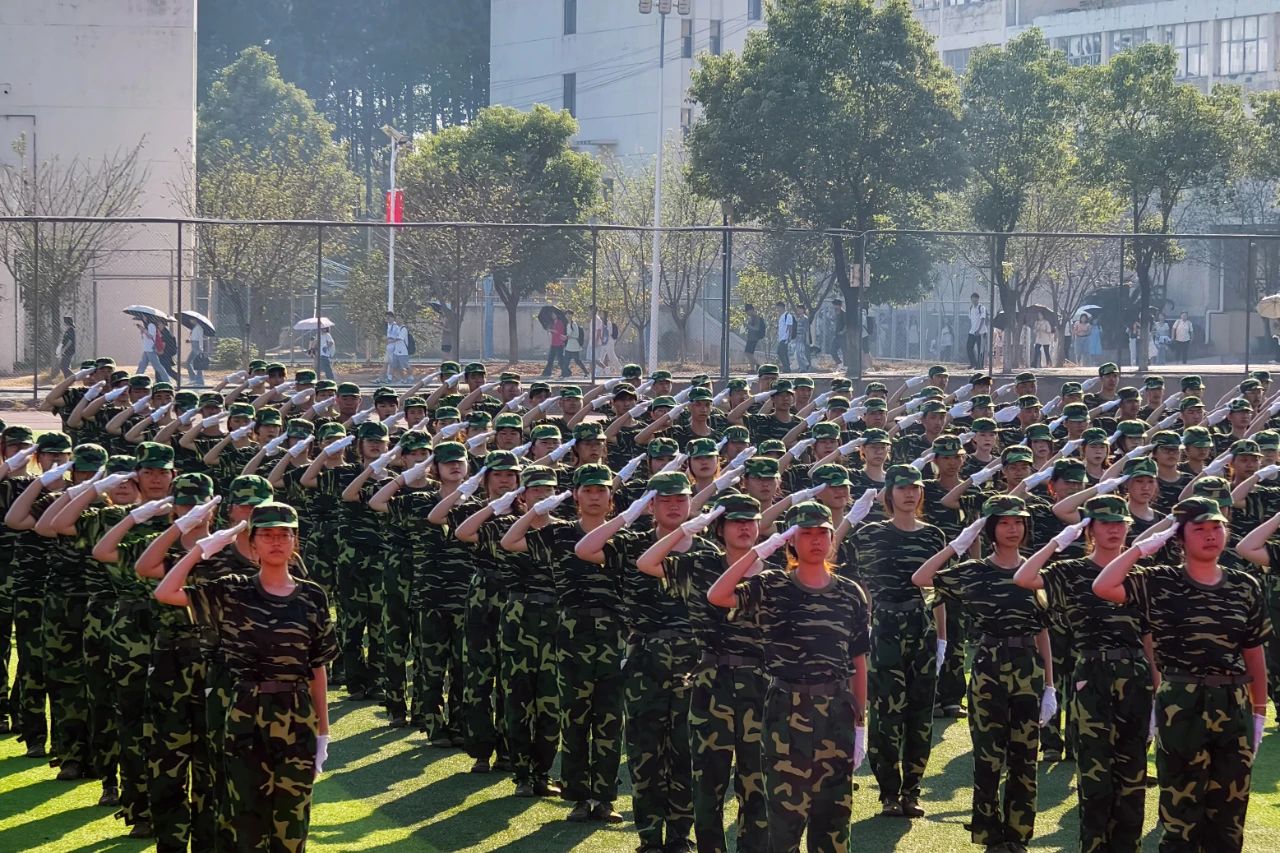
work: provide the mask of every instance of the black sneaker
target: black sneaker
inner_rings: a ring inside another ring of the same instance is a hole
[[[529,782],[519,782],[515,787],[514,796],[521,798],[534,798],[538,796],[535,790],[533,783]]]
[[[402,715],[395,716],[390,719],[387,724],[389,728],[404,728],[409,725],[408,720]]]
[[[38,744],[34,744],[29,746],[25,753],[25,757],[32,758],[44,758],[46,754],[44,747]]]
[[[151,823],[147,820],[143,819],[135,823],[128,834],[129,838],[150,838],[154,836],[154,832],[152,828]]]
[[[55,778],[60,781],[75,781],[81,779],[83,776],[82,766],[80,762],[73,759],[63,764],[59,772]]]
[[[479,774],[484,773],[489,773],[491,769],[490,764],[487,758],[478,758],[470,769],[471,773]]]
[[[446,736],[438,736],[429,740],[428,744],[432,747],[446,749],[453,748],[454,744],[452,739]]]
[[[623,819],[622,815],[612,808],[612,803],[608,802],[597,802],[591,810],[591,817],[595,820],[611,824],[621,823]]]
[[[903,797],[901,801],[901,808],[903,815],[910,818],[923,817],[926,813],[919,804],[917,797]]]
[[[882,808],[879,816],[894,817],[903,817],[904,813],[901,803],[895,800],[887,800],[882,802]]]
[[[511,772],[515,769],[512,763],[507,757],[497,757],[492,764],[492,769],[496,772]]]
[[[107,807],[119,805],[119,797],[118,788],[114,785],[103,785],[103,791],[96,805]]]
[[[566,819],[571,822],[589,822],[592,818],[592,801],[588,800],[584,800],[577,803],[568,815]]]
[[[562,788],[551,781],[544,779],[534,781],[533,788],[538,797],[553,797],[562,796]]]
[[[963,719],[967,717],[967,713],[960,705],[948,705],[943,708],[944,714],[949,717],[957,719]]]

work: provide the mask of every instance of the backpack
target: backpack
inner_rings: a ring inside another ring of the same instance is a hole
[[[177,342],[169,328],[163,326],[157,339],[155,349],[157,353],[161,354],[169,352],[176,352],[177,348]]]
[[[417,349],[416,340],[412,332],[406,328],[406,347],[408,355],[415,355]]]
[[[578,325],[577,337],[578,343],[580,347],[585,345],[585,331],[584,326]]]

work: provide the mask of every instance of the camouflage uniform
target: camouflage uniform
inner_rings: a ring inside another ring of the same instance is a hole
[[[335,595],[333,601],[336,610],[337,632],[340,655],[335,664],[350,692],[364,691],[372,687],[375,674],[371,669],[381,652],[380,646],[373,643],[371,631],[368,657],[364,648],[365,633],[372,627],[368,620],[371,606],[368,576],[376,564],[380,579],[381,564],[377,562],[380,536],[380,525],[365,501],[347,502],[341,500],[341,494],[362,469],[354,463],[345,463],[331,468],[323,468],[318,472],[316,488],[318,505],[332,510],[333,532],[321,549],[332,546]]]
[[[509,751],[506,738],[504,685],[499,677],[500,669],[499,639],[501,606],[506,600],[506,589],[497,561],[490,550],[475,546],[472,550],[473,573],[468,586],[464,619],[463,684],[464,727],[468,754],[474,759],[487,761],[496,753],[497,762],[507,762]],[[459,502],[450,513],[449,534],[482,506],[477,500]]]
[[[388,504],[387,527],[397,538],[397,549],[387,557],[383,574],[383,677],[384,701],[389,714],[394,719],[407,716],[409,707],[407,665],[416,640],[415,627],[416,615],[410,606],[413,596],[413,585],[417,567],[433,561],[436,556],[432,547],[438,540],[435,532],[422,522],[423,501],[434,499],[434,487],[406,487],[398,491]],[[416,694],[413,724],[421,723]],[[415,660],[415,669],[421,669],[421,664]]]
[[[962,608],[952,607],[945,610],[945,623],[947,642],[941,670],[938,674],[935,703],[940,710],[953,713],[959,708],[967,690],[966,679],[966,622]],[[964,509],[951,509],[943,505],[941,500],[950,490],[935,480],[925,480],[924,485],[924,515],[926,520],[938,527],[949,541],[962,531],[968,517]]]
[[[45,709],[46,694],[45,647],[43,636],[43,602],[47,569],[46,540],[29,530],[18,532],[12,581],[14,625],[17,642],[18,679],[20,683],[15,708],[19,717],[18,723],[19,739],[26,744],[29,752],[35,749],[42,756],[49,730]],[[37,498],[32,507],[32,516],[37,519],[57,496],[46,491]],[[11,478],[4,481],[12,486],[15,499],[30,482],[30,478]]]

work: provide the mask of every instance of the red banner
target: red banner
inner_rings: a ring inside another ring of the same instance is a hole
[[[403,224],[404,220],[404,198],[402,189],[397,189],[386,192],[386,201],[385,222],[392,224]]]

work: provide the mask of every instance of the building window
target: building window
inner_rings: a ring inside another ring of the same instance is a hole
[[[1101,64],[1101,55],[1102,37],[1100,33],[1093,33],[1056,39],[1055,47],[1065,52],[1070,65],[1075,66],[1097,65]]]
[[[687,59],[693,57],[693,23],[691,19],[687,18],[681,18],[681,57]]]
[[[1177,67],[1176,76],[1183,79],[1206,76],[1208,72],[1208,22],[1167,25],[1161,28],[1160,39],[1162,43],[1171,45],[1175,51]]]
[[[680,128],[683,137],[687,137],[691,127],[693,119],[693,111],[691,107],[682,107],[680,110]]]
[[[577,31],[577,0],[563,0],[563,35],[575,34]]]
[[[576,73],[567,73],[563,75],[563,96],[562,103],[563,109],[567,111],[572,115],[576,117]]]
[[[1109,47],[1110,55],[1114,55],[1136,47],[1148,41],[1148,30],[1143,28],[1123,30],[1109,32]]]
[[[751,21],[758,21],[763,19],[763,0],[748,0],[747,9],[747,19]]]
[[[961,76],[965,73],[972,49],[970,48],[963,48],[961,49],[947,50],[943,52],[943,61],[944,65],[952,70],[956,75]]]
[[[722,51],[722,24],[720,20],[711,20],[709,23],[709,52],[713,55],[720,55]]]
[[[1247,16],[1220,21],[1219,48],[1219,75],[1230,75],[1260,72],[1268,67],[1268,46],[1264,32],[1263,16]]]

